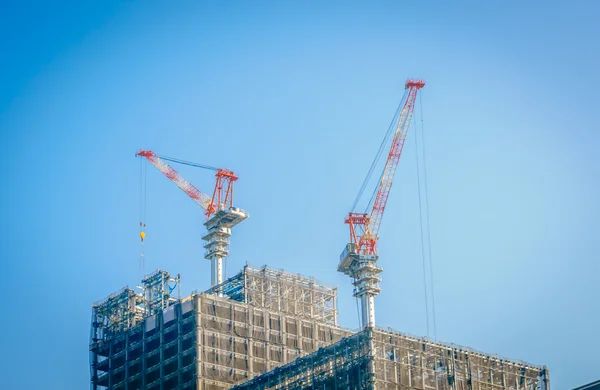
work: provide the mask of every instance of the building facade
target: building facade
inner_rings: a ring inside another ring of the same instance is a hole
[[[240,273],[205,292],[196,292],[182,299],[176,299],[171,295],[178,283],[178,278],[172,278],[165,271],[157,271],[144,279],[142,294],[125,288],[94,305],[90,349],[91,389],[152,389],[159,390],[182,389],[215,390],[226,389],[340,340],[351,333],[337,326],[336,289],[318,285],[313,279],[265,268],[258,269],[246,266]],[[144,282],[151,278],[154,282],[150,289]]]

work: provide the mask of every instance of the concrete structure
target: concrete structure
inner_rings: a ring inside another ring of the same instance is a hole
[[[182,299],[173,299],[172,294],[178,286],[179,280],[160,270],[144,278],[142,294],[126,288],[93,305],[92,330],[90,348],[91,389],[197,389],[214,390],[225,389],[340,340],[351,333],[337,326],[336,289],[321,286],[312,279],[266,268],[259,269],[246,266],[240,273],[205,292],[196,292]]]

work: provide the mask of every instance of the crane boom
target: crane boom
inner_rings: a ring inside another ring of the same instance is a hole
[[[148,150],[141,150],[135,155],[145,158],[161,172],[182,190],[193,200],[204,209],[207,220],[218,211],[233,206],[233,184],[238,178],[233,172],[227,169],[220,169],[198,164],[194,164],[181,160],[169,158],[162,158],[152,151]],[[207,169],[216,170],[216,184],[214,189],[212,198],[198,190],[194,185],[181,176],[178,172],[165,162],[165,160],[173,161],[179,163],[201,167]]]
[[[362,315],[361,320],[363,326],[368,327],[375,326],[375,319],[374,298],[381,290],[379,284],[381,279],[378,275],[382,270],[377,263],[379,257],[376,251],[379,231],[387,202],[413,114],[418,90],[425,86],[425,81],[408,79],[405,85],[406,96],[400,112],[391,146],[382,175],[377,188],[372,207],[369,213],[362,213],[350,212],[344,222],[350,226],[350,242],[345,248],[340,257],[338,271],[351,277],[355,288],[354,295],[361,299]]]
[[[184,178],[173,168],[151,150],[140,150],[135,156],[140,156],[145,158],[162,173],[188,195],[193,200],[205,210],[209,210],[212,201],[211,197],[201,192],[192,184]]]
[[[391,188],[392,184],[408,131],[414,111],[414,107],[416,99],[417,91],[426,84],[422,81],[407,80],[405,88],[408,89],[408,95],[401,112],[396,130],[381,179],[377,191],[377,193],[369,219],[368,229],[373,237],[377,237]]]
[[[406,98],[402,107],[391,146],[381,178],[377,188],[374,202],[371,210],[369,214],[363,213],[350,213],[344,222],[350,225],[351,243],[357,244],[357,252],[368,254],[375,254],[378,239],[378,235],[385,209],[404,144],[414,111],[414,107],[418,90],[424,87],[425,82],[421,80],[416,80],[408,79],[405,85],[407,92]]]

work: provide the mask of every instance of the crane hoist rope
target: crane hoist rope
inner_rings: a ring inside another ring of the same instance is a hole
[[[140,159],[140,234],[141,244],[143,244],[146,235],[145,231],[146,223],[146,209],[147,191],[146,193],[147,185],[146,174],[147,172],[146,165],[142,164],[142,162]]]
[[[434,277],[432,254],[430,222],[430,215],[428,189],[427,164],[424,127],[423,108],[423,96],[422,92],[419,96],[420,120],[421,150],[423,173],[423,180],[425,220],[425,228],[428,253],[427,251],[428,256],[423,253],[423,262],[425,262],[425,257],[428,257],[429,271],[429,281],[431,296],[431,308],[433,331],[433,335],[434,339],[437,339],[437,332],[436,315],[435,300]],[[415,138],[417,143],[417,134],[418,132],[417,121],[415,121]],[[418,147],[415,145],[417,149],[417,160],[418,158]],[[424,217],[420,215],[422,222]],[[418,199],[421,199],[420,194]],[[427,286],[426,281],[424,286]]]
[[[396,110],[395,114],[390,123],[382,141],[369,169],[364,181],[351,208],[352,211],[356,211],[359,202],[372,176],[376,167],[379,162],[385,148],[388,143],[390,137],[394,132],[395,127],[397,122],[397,118],[403,105],[404,101],[406,97],[407,93],[405,92],[403,97]],[[366,209],[367,210],[372,203],[371,199]],[[372,199],[376,193],[377,188],[375,188],[373,194]]]
[[[145,253],[144,242],[146,234],[145,232],[146,224],[146,214],[147,186],[146,175],[147,171],[146,166],[140,159],[140,195],[139,226],[140,248],[139,258],[138,273],[138,278],[140,281],[144,273],[144,267]]]
[[[419,212],[420,232],[422,267],[425,305],[426,329],[427,336],[429,337],[429,331],[430,327],[429,320],[429,306],[426,265],[426,258],[425,243],[423,225],[423,211],[421,189],[421,179],[419,159],[419,149],[417,125],[415,120],[414,129],[415,127],[415,155],[417,175],[417,186],[418,200]]]

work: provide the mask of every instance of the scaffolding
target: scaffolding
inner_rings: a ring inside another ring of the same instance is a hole
[[[213,295],[201,294],[194,296],[198,324],[197,345],[199,389],[214,390],[228,389],[236,383],[244,381],[336,342],[347,336],[350,332],[330,323],[269,309],[268,307],[242,303]]]
[[[426,338],[420,338],[393,331],[367,327],[362,331],[339,342],[270,372],[256,377],[249,381],[232,388],[236,390],[315,389],[335,390],[340,389],[361,390],[366,389],[403,390],[549,390],[549,374],[546,366],[536,366],[520,361],[514,361],[497,356],[483,353],[464,347],[432,341]]]
[[[173,277],[166,271],[158,269],[156,271],[144,277],[139,288],[143,291],[145,314],[146,318],[160,312],[176,302],[178,302],[180,298],[180,275]],[[173,293],[177,287],[177,296],[175,297]]]
[[[223,390],[339,341],[352,333],[337,326],[336,309],[337,290],[319,284],[313,279],[263,267],[257,268],[246,266],[240,273],[205,292],[195,292],[181,300],[170,299],[166,308],[161,308],[162,299],[144,299],[146,294],[136,294],[138,321],[124,325],[108,336],[102,344],[90,342],[92,377],[92,389],[163,389]],[[152,291],[173,292],[175,282],[163,283],[167,278],[158,271],[145,278]],[[148,304],[154,305],[152,311],[147,308]]]
[[[136,293],[126,287],[93,305],[90,347],[91,388],[117,390],[223,390],[233,388],[239,390],[314,389],[335,390],[549,390],[549,374],[546,368],[475,351],[469,348],[446,344],[393,331],[369,327],[357,333],[338,327],[336,306],[337,289],[320,285],[313,279],[272,269],[246,266],[241,272],[204,292],[195,292],[182,299],[175,298],[172,293],[179,284],[179,276],[172,278],[168,273],[159,270],[143,278],[144,293]]]
[[[266,267],[256,268],[246,265],[241,272],[226,281],[207,290],[207,294],[224,296],[234,300],[265,308],[271,310],[313,320],[320,321],[337,326],[337,310],[336,305],[337,289],[324,286],[317,283],[315,279],[296,274],[287,273],[282,270],[276,270]]]
[[[143,300],[140,295],[126,286],[102,300],[94,303],[92,306],[92,312],[91,343],[98,343],[106,340],[112,336],[120,333],[140,323],[143,319]]]

